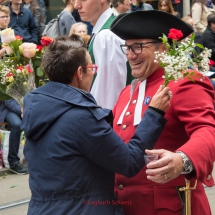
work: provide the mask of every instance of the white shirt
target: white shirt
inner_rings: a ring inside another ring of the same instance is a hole
[[[95,64],[98,66],[97,75],[91,90],[92,95],[94,96],[99,106],[104,108],[113,109],[114,106],[122,89],[125,87],[126,83],[127,73],[126,61],[126,56],[122,52],[120,46],[122,44],[124,44],[124,40],[121,39],[113,33],[108,29],[105,29],[100,32],[99,31],[104,24],[109,18],[113,12],[111,8],[109,8],[101,15],[94,26],[93,31],[96,35],[93,46],[93,52],[95,60]]]
[[[113,14],[116,16],[118,16],[120,14],[117,10],[116,8],[112,7]]]

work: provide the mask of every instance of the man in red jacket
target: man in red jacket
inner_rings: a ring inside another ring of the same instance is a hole
[[[214,100],[214,90],[208,78],[206,78],[202,81],[198,78],[193,82],[185,78],[176,82],[170,81],[169,86],[173,94],[170,107],[165,116],[168,121],[163,132],[152,151],[145,151],[149,154],[158,154],[159,160],[149,164],[145,167],[133,178],[126,178],[121,175],[117,174],[115,182],[115,190],[119,200],[122,205],[125,215],[182,215],[182,203],[179,196],[182,192],[178,192],[178,187],[185,187],[185,179],[190,180],[190,186],[193,187],[197,179],[197,184],[196,189],[191,191],[191,205],[192,215],[211,215],[211,210],[204,189],[203,184],[210,186],[215,185],[212,176],[213,163],[215,159],[215,123]],[[163,33],[167,35],[172,27],[182,31],[183,35],[183,39],[192,33],[192,29],[185,23],[176,17],[170,14],[158,11],[140,11],[129,14],[121,15],[111,24],[111,31],[126,41],[123,48],[132,69],[132,74],[136,79],[122,91],[113,111],[114,115],[114,129],[124,142],[128,142],[134,134],[137,126],[144,114],[158,86],[164,83],[164,69],[159,64],[154,62],[155,58],[154,51],[160,51],[161,52],[167,48],[158,39]]]

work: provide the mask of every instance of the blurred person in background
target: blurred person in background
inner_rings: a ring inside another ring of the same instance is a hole
[[[9,24],[10,20],[10,11],[8,7],[4,5],[0,5],[0,31],[1,31],[7,28]],[[5,53],[6,50],[0,45],[0,57],[1,59],[2,57]],[[1,45],[1,35],[0,37],[0,43]]]
[[[32,13],[35,19],[36,25],[37,25],[38,33],[38,40],[37,44],[41,43],[40,42],[40,38],[41,40],[42,33],[45,27],[45,20],[42,8],[41,7],[38,2],[38,0],[24,0],[24,8],[25,8],[29,9]]]
[[[87,34],[88,28],[87,30],[87,26],[86,24],[82,22],[78,22],[78,23],[73,24],[71,28],[69,36],[72,36],[74,34],[80,35],[83,39],[85,43],[85,46],[86,48],[89,41],[91,36]]]
[[[131,6],[130,4],[131,9],[127,12],[141,11],[148,10],[153,10],[153,7],[149,4],[144,2],[147,2],[144,0],[131,0]]]
[[[211,14],[207,17],[207,19],[208,25],[205,31],[203,32],[202,37],[203,45],[209,49],[213,50],[212,51],[211,56],[210,60],[211,58],[212,63],[211,67],[211,71],[215,72],[215,17],[215,13]],[[212,82],[215,89],[215,84],[214,80],[215,76],[215,73],[209,77],[213,78],[212,79]]]
[[[72,25],[76,23],[76,22],[72,14],[72,13],[74,9],[74,0],[63,0],[63,2],[64,2],[66,6],[62,12],[60,13],[59,24],[60,35],[63,36],[68,36]]]
[[[21,165],[19,161],[21,160],[18,156],[20,141],[21,130],[20,128],[22,116],[22,109],[20,105],[13,99],[9,99],[11,100],[5,100],[7,101],[0,100],[0,122],[7,122],[9,125],[10,130],[9,143],[9,148],[8,159],[10,171],[17,174],[27,174],[28,172],[27,168]],[[10,21],[10,10],[7,6],[1,5],[0,6],[0,30],[3,30],[7,28]],[[4,47],[3,49],[0,50],[0,58],[4,55],[5,51]]]
[[[20,143],[21,129],[20,127],[22,119],[22,113],[23,109],[21,107],[14,99],[4,101],[0,100],[0,122],[7,122],[9,125],[10,132],[9,141],[9,151],[8,155],[9,169],[12,172],[19,175],[23,175],[28,173],[28,168],[20,164],[20,159],[18,155],[19,151]]]
[[[43,12],[44,19],[44,23],[46,23],[47,17],[47,11],[46,6],[44,0],[38,0],[38,2]]]
[[[9,24],[10,20],[10,11],[8,7],[3,5],[0,5],[0,30],[3,30],[7,28]],[[1,41],[1,36],[0,38],[0,43]]]
[[[78,23],[73,24],[70,30],[70,35],[69,33],[70,37],[72,34],[78,34],[76,35],[84,34],[88,34],[88,32],[87,25],[85,23],[81,22],[76,22]]]
[[[173,4],[172,6],[171,0],[159,0],[158,3],[158,10],[169,13],[176,16],[176,17],[180,18],[180,16],[179,12],[174,11]]]
[[[194,24],[194,22],[191,16],[185,16],[181,18],[182,20],[192,26],[195,32],[195,37],[194,42],[197,43],[202,44],[203,46],[202,37],[200,33],[196,31]],[[198,54],[199,53],[203,50],[201,48],[197,47],[195,47],[195,48]]]
[[[130,82],[128,76],[130,72],[127,73],[127,62],[126,57],[122,55],[120,45],[124,43],[124,41],[110,31],[109,27],[113,21],[116,17],[113,15],[113,11],[110,7],[110,0],[99,1],[101,0],[86,0],[88,1],[75,0],[75,7],[78,11],[80,16],[83,21],[89,21],[93,26],[93,36],[89,44],[88,49],[94,64],[98,65],[98,69],[97,74],[95,74],[91,89],[91,93],[95,98],[97,102],[101,107],[106,108],[112,109],[113,108],[122,89],[126,86],[126,82]]]
[[[194,26],[197,32],[199,32],[201,34],[205,31],[208,24],[207,22],[207,18],[209,14],[214,13],[215,13],[215,9],[214,8],[210,8],[206,6],[207,0],[192,0],[191,9],[191,15],[194,22]]]
[[[127,12],[130,8],[130,0],[112,0],[111,2],[112,6],[112,10],[113,10],[115,16],[118,16],[119,14]]]
[[[10,0],[0,0],[0,5],[2,5],[9,6],[10,2]]]
[[[15,33],[15,35],[19,35],[19,36],[23,37],[23,42],[31,42],[37,44],[38,40],[38,32],[36,23],[33,15],[30,10],[26,9],[22,3],[22,0],[10,0],[10,6],[9,4],[10,12],[10,20],[9,27],[13,28]]]

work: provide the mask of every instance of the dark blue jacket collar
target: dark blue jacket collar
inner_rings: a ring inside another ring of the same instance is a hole
[[[49,82],[43,86],[38,88],[30,93],[35,94],[41,94],[46,95],[50,97],[56,98],[56,99],[64,101],[77,106],[88,107],[98,107],[98,106],[94,98],[91,93],[88,93],[82,90],[68,85],[55,82]]]

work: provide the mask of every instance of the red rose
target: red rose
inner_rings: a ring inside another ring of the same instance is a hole
[[[18,69],[21,70],[24,68],[22,66],[18,66],[17,69],[18,71]]]
[[[10,72],[6,74],[6,77],[10,77],[15,75],[14,74]]]
[[[14,37],[17,39],[15,40],[22,40],[24,38],[18,35]]]
[[[44,46],[48,46],[52,41],[53,43],[54,39],[46,36],[45,36],[41,38],[41,44]]]
[[[30,66],[30,64],[28,64],[23,67],[26,68],[28,72],[29,73],[33,72],[33,71]]]
[[[37,45],[36,49],[39,51],[42,51],[43,47],[44,46]]]
[[[215,65],[215,62],[212,60],[209,61],[209,66],[211,67]]]
[[[168,35],[168,37],[169,39],[178,40],[183,37],[183,32],[182,34],[181,30],[178,30],[173,28],[171,29],[170,30],[170,31]]]

